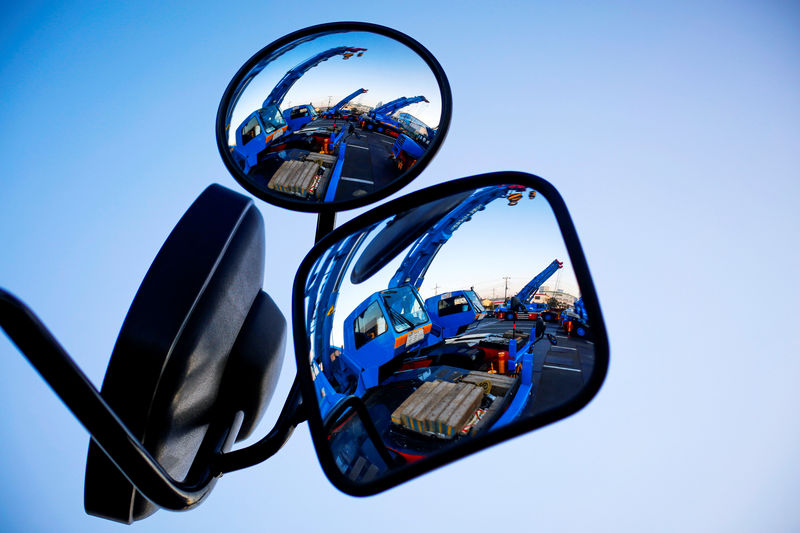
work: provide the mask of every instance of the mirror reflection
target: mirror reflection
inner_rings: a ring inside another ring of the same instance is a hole
[[[241,178],[267,196],[316,203],[342,202],[363,197],[379,191],[401,177],[418,162],[437,136],[442,114],[442,101],[436,77],[423,59],[407,46],[388,37],[365,31],[339,33],[324,33],[303,38],[287,45],[258,62],[237,87],[227,108],[226,133],[229,155]]]
[[[337,242],[316,262],[307,279],[305,294],[307,330],[311,348],[309,366],[329,445],[340,471],[354,482],[371,481],[402,465],[420,460],[479,435],[558,406],[577,395],[589,380],[595,360],[589,319],[556,220],[546,200],[531,189],[516,184],[484,188],[443,198],[397,215]]]

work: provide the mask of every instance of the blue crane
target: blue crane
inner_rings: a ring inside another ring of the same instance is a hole
[[[359,57],[368,49],[362,48],[355,48],[342,46],[329,49],[313,56],[290,69],[276,85],[264,101],[261,107],[279,106],[288,92],[297,80],[304,75],[307,71],[330,58],[341,54],[345,60],[350,58],[355,54]]]
[[[564,265],[556,259],[551,263],[541,272],[527,283],[511,300],[511,304],[497,307],[495,313],[497,318],[504,318],[508,320],[521,319],[536,319],[539,313],[543,311],[547,308],[546,304],[532,302],[534,296],[543,283],[553,275],[559,269]]]
[[[313,116],[313,109],[305,105],[306,111],[298,121],[293,121],[291,125],[287,124],[287,119],[280,109],[280,105],[288,92],[298,79],[304,75],[307,71],[330,58],[341,54],[346,60],[354,55],[361,56],[367,49],[341,46],[329,49],[319,53],[304,61],[289,70],[274,87],[262,104],[261,108],[254,111],[244,119],[237,129],[235,134],[236,144],[232,148],[232,154],[235,160],[242,166],[245,173],[258,163],[262,153],[278,138],[309,121]],[[260,66],[259,71],[264,67]]]
[[[591,329],[589,323],[589,318],[582,297],[574,302],[573,306],[573,310],[566,310],[561,313],[560,321],[561,326],[568,335],[573,337],[585,338],[591,336]]]
[[[368,91],[368,89],[360,88],[347,96],[340,101],[331,108],[325,112],[325,116],[333,116],[340,111],[342,107],[356,97]]]
[[[426,271],[441,247],[450,239],[455,231],[464,223],[470,220],[475,213],[484,209],[486,205],[495,200],[506,196],[512,187],[487,187],[474,193],[436,223],[416,242],[403,261],[389,283],[389,289],[408,283],[418,290],[423,282]]]
[[[386,402],[393,417],[376,417],[372,421],[388,448],[402,454],[416,449],[412,442],[397,438],[392,429],[398,425],[393,410],[413,394],[422,381],[492,380],[497,372],[514,381],[513,386],[495,390],[482,400],[496,406],[497,415],[486,420],[487,427],[498,427],[514,422],[529,408],[535,391],[534,344],[545,338],[555,344],[555,337],[539,332],[508,338],[485,332],[461,335],[469,325],[480,319],[484,309],[473,290],[459,290],[434,296],[423,303],[418,290],[431,263],[441,248],[459,228],[492,201],[502,198],[514,206],[521,196],[519,187],[499,185],[449,196],[396,215],[375,234],[376,224],[340,241],[317,260],[308,277],[305,288],[307,322],[312,345],[310,365],[317,399],[323,418],[341,416],[336,409],[345,401]],[[341,322],[341,347],[330,344],[340,287],[347,273],[352,284],[357,285],[371,278],[406,249],[410,249],[385,289],[373,292],[357,305],[343,310],[348,313]],[[430,434],[434,430],[416,428],[418,433]],[[458,426],[458,430],[469,433],[469,428]]]
[[[428,104],[428,100],[423,95],[411,97],[412,98],[402,97],[398,98],[375,108],[368,113],[366,117],[362,116],[361,127],[369,129],[376,129],[380,132],[385,131],[395,137],[401,132],[402,128],[398,122],[390,117],[397,111],[412,104],[424,101]]]
[[[369,114],[373,117],[380,119],[380,117],[389,117],[401,108],[423,101],[429,104],[429,102],[425,97],[420,95],[411,98],[401,97],[380,106],[372,110]]]

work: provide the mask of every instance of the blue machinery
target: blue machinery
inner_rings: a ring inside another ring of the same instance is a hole
[[[341,111],[343,106],[350,102],[354,98],[368,91],[368,89],[360,88],[347,96],[325,112],[325,117],[332,117]]]
[[[390,288],[405,284],[411,284],[415,289],[419,289],[424,280],[424,276],[429,266],[441,247],[450,239],[455,231],[464,223],[469,221],[474,214],[484,209],[487,204],[499,198],[504,198],[511,188],[498,186],[499,187],[488,187],[475,192],[442,218],[415,243],[388,284]]]
[[[588,315],[581,297],[573,303],[574,312],[566,310],[561,313],[560,322],[563,329],[571,336],[576,336],[580,338],[584,338],[590,335],[591,329],[589,323]]]
[[[423,303],[417,292],[434,257],[460,226],[491,202],[518,192],[511,187],[495,186],[476,191],[440,218],[416,239],[386,289],[372,294],[360,304],[344,319],[343,346],[330,346],[333,317],[341,283],[357,252],[375,226],[342,240],[317,261],[306,284],[307,326],[311,338],[313,355],[311,367],[315,382],[315,389],[323,418],[341,401],[350,396],[362,397],[367,390],[380,384],[387,376],[386,368],[406,354],[406,359],[431,353],[424,350],[456,335],[467,325],[482,317],[483,308],[474,292],[463,290],[435,296]],[[521,414],[530,400],[534,389],[533,372],[533,346],[536,340],[532,334],[518,347],[516,338],[510,339],[504,357],[510,369],[516,369],[519,375],[517,392],[492,427],[498,427],[514,420]],[[439,315],[439,302],[446,301],[456,307],[456,313]],[[451,323],[447,315],[457,319]]]
[[[375,108],[369,112],[367,116],[361,123],[362,127],[369,129],[375,128],[380,130],[387,126],[393,129],[399,129],[399,123],[391,118],[391,115],[400,109],[419,102],[423,101],[427,103],[428,101],[423,95],[412,97],[411,98],[401,97]]]
[[[265,150],[279,137],[288,131],[294,131],[291,126],[298,128],[311,120],[313,116],[309,116],[308,106],[298,106],[287,111],[291,112],[301,108],[306,108],[306,113],[295,121],[287,125],[287,119],[280,110],[280,105],[290,89],[307,71],[334,56],[342,55],[345,60],[355,55],[359,57],[367,50],[363,48],[341,47],[335,47],[320,53],[300,63],[288,71],[275,86],[263,102],[261,108],[250,114],[236,130],[236,144],[233,148],[234,158],[241,162],[245,173],[258,163],[258,155]]]
[[[261,107],[279,106],[288,92],[297,80],[304,75],[307,71],[332,57],[338,55],[342,55],[345,60],[349,58],[356,53],[359,58],[366,50],[365,48],[335,47],[320,53],[302,62],[287,72],[283,77],[276,85],[264,101]]]
[[[519,318],[536,319],[539,312],[543,311],[547,308],[546,304],[536,303],[532,302],[534,296],[543,283],[547,281],[563,264],[556,259],[540,273],[528,282],[512,299],[516,298],[519,302],[520,306],[525,308],[526,312],[519,309],[512,309],[513,305],[506,305],[497,307],[495,311],[497,318],[503,318],[510,320]]]

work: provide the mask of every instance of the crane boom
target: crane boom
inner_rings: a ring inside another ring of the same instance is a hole
[[[533,297],[544,282],[552,276],[558,269],[562,268],[563,264],[556,259],[551,263],[541,272],[531,280],[517,293],[516,297],[523,303],[531,303]]]
[[[330,109],[325,113],[329,114],[333,114],[337,113],[340,109],[354,98],[368,91],[368,89],[360,88],[347,96],[336,104]]]
[[[383,116],[389,116],[398,110],[409,105],[423,101],[427,103],[429,102],[424,96],[420,95],[411,98],[401,97],[380,106],[374,109],[369,114],[374,117]]]
[[[264,101],[261,108],[266,108],[270,106],[279,106],[288,92],[297,80],[304,75],[307,71],[330,58],[341,54],[346,60],[354,54],[362,55],[367,49],[340,46],[321,52],[302,62],[287,72],[276,85]]]
[[[392,278],[389,284],[389,288],[394,288],[406,284],[410,284],[419,289],[424,280],[424,276],[430,264],[440,249],[452,236],[455,231],[465,222],[469,221],[476,212],[485,209],[485,206],[496,199],[505,197],[510,188],[493,186],[477,191],[449,213],[420,237],[404,259],[401,265]]]

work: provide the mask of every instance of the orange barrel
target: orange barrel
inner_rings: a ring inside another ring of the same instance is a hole
[[[506,368],[507,364],[508,356],[507,352],[501,351],[498,354],[498,373],[502,374],[506,373]]]

